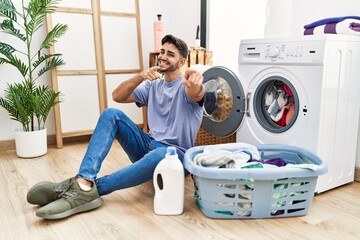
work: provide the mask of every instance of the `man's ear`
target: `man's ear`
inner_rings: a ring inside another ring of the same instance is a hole
[[[187,60],[188,59],[182,58],[181,58],[178,65],[179,68],[183,67]]]

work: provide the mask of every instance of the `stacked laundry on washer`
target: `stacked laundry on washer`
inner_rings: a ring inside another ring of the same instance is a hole
[[[328,18],[322,19],[306,25],[304,26],[305,30],[304,31],[304,35],[310,35],[333,34],[356,35],[360,35],[360,16],[344,16],[342,17],[338,17]]]

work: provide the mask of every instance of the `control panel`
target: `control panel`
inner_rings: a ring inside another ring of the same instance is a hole
[[[244,44],[240,46],[239,55],[239,61],[244,62],[254,62],[283,63],[304,63],[319,64],[323,62],[325,45],[323,41],[315,41],[293,42],[273,42],[255,43]]]

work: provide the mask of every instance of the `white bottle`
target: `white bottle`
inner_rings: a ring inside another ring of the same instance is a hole
[[[181,162],[178,158],[175,147],[168,147],[167,152],[165,158],[161,160],[155,169],[153,176],[153,183],[155,188],[154,207],[154,212],[159,215],[178,215],[183,213],[184,205],[184,185],[185,179],[184,174],[184,170],[183,166]]]

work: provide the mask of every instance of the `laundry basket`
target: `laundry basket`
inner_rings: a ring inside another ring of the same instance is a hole
[[[199,146],[191,148],[185,153],[184,161],[185,167],[191,174],[194,182],[196,202],[204,215],[210,218],[239,219],[264,218],[271,218],[301,216],[307,214],[313,198],[318,176],[327,172],[327,167],[319,157],[305,150],[293,146],[272,144],[265,144],[256,146],[261,155],[261,160],[280,158],[284,159],[287,164],[315,164],[316,170],[311,170],[298,167],[255,168],[245,169],[233,169],[204,167],[194,164],[193,159],[197,154],[202,153],[205,146]],[[237,147],[236,143],[218,144],[217,146],[229,147]]]

